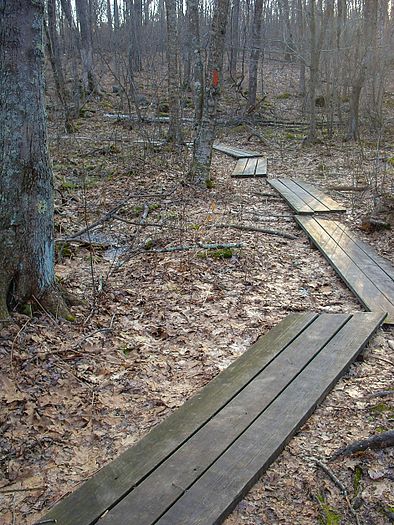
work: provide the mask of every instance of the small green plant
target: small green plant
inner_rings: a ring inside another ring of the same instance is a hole
[[[230,258],[233,256],[233,252],[231,248],[222,248],[224,249],[211,250],[207,250],[203,252],[200,252],[196,255],[200,258],[226,259]]]
[[[299,134],[290,132],[287,132],[284,137],[290,140],[302,140],[304,139],[304,135],[303,134]]]
[[[285,100],[291,98],[291,94],[287,92],[283,92],[285,93],[282,93],[276,96],[277,99],[281,100]]]
[[[319,520],[322,525],[340,525],[341,521],[341,515],[334,509],[329,506],[323,494],[321,492],[316,496],[319,503],[321,511],[321,515]]]
[[[207,188],[207,189],[211,189],[215,187],[214,181],[211,179],[206,179],[205,183]]]
[[[358,465],[356,465],[354,473],[353,486],[354,492],[354,496],[357,497],[360,491],[361,486],[361,482],[363,474],[362,468]]]
[[[394,157],[389,158],[387,159],[387,163],[391,165],[392,166],[394,166]]]

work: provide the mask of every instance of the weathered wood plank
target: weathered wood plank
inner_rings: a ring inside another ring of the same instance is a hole
[[[296,212],[300,214],[313,214],[314,210],[309,206],[297,195],[283,184],[280,180],[276,179],[272,179],[267,181],[287,202],[292,209]]]
[[[220,143],[216,143],[213,145],[213,149],[214,149],[221,152],[238,159],[250,157],[257,157],[261,155],[259,153],[230,146],[225,145]]]
[[[254,158],[242,159],[238,160],[235,168],[231,176],[234,177],[244,178],[257,177],[263,177],[267,176],[267,158],[260,158],[252,157]]]
[[[92,525],[103,513],[126,495],[131,489],[137,485],[196,432],[231,399],[236,395],[279,354],[316,318],[317,314],[306,313],[290,315],[262,337],[239,358],[196,395],[154,429],[143,439],[106,466],[77,490],[65,498],[49,511],[44,519],[56,519],[59,525]]]
[[[279,178],[279,181],[291,191],[293,192],[315,212],[328,212],[331,210],[327,206],[323,204],[301,186],[297,182],[290,179]]]
[[[330,212],[342,212],[340,213],[346,212],[346,208],[341,205],[333,199],[328,195],[316,187],[305,182],[297,179],[296,181],[298,185],[315,197],[318,200],[329,209]]]
[[[259,158],[257,162],[256,172],[256,176],[267,176],[268,172],[268,163],[267,158],[262,158]]]
[[[338,227],[342,229],[355,243],[358,247],[362,249],[384,272],[394,281],[394,266],[388,260],[381,256],[368,244],[357,237],[351,230],[341,223],[337,222]]]
[[[389,313],[385,321],[388,324],[394,324],[394,310],[392,302],[381,292],[379,288],[369,276],[360,269],[352,259],[326,231],[315,218],[296,216],[296,220],[311,239],[338,274],[352,291],[368,311],[379,311]]]
[[[275,459],[290,439],[302,425],[359,353],[381,323],[384,316],[379,313],[366,313],[354,315],[337,334],[317,355],[309,364],[238,439],[158,521],[155,525],[209,525],[221,523],[259,476]]]
[[[366,253],[348,234],[349,230],[343,227],[339,222],[335,221],[324,220],[316,218],[319,224],[335,241],[339,245],[361,270],[374,284],[392,305],[393,312],[394,310],[394,281],[380,266],[370,255],[373,251],[371,247]],[[394,273],[394,267],[391,272]]]
[[[242,175],[248,163],[249,158],[245,158],[237,161],[236,165],[232,174],[233,177]]]
[[[346,314],[323,314],[311,324],[251,382],[220,411],[211,419],[165,462],[100,520],[100,525],[122,525],[126,524],[151,525],[174,503],[184,491],[189,489],[192,485],[239,437],[270,404],[281,393],[318,353],[340,330],[351,317]]]

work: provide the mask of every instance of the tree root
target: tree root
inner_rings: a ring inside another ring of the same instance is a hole
[[[75,317],[68,308],[71,303],[71,299],[67,300],[66,295],[58,286],[55,286],[43,294],[40,298],[33,297],[34,300],[39,307],[47,313],[53,315],[56,319],[60,318],[64,319],[68,321],[74,321]]]
[[[363,440],[356,441],[349,445],[339,449],[331,456],[330,460],[336,459],[337,457],[350,455],[357,452],[364,451],[368,449],[381,449],[394,446],[394,430],[375,435]]]

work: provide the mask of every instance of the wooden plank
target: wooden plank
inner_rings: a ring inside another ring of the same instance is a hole
[[[300,214],[313,214],[314,210],[304,202],[304,201],[277,179],[272,179],[267,181],[286,201],[293,210]]]
[[[298,430],[360,352],[383,320],[383,315],[375,312],[354,315],[337,334],[318,354],[284,391],[218,460],[211,468],[202,475],[156,523],[156,525],[209,525],[221,523],[247,491],[255,482],[263,471],[271,464],[294,434]]]
[[[248,159],[246,158],[244,159],[242,159],[238,160],[234,170],[232,174],[233,177],[242,175],[248,163]]]
[[[394,280],[377,264],[375,260],[368,255],[374,251],[370,248],[368,253],[361,248],[357,244],[348,234],[349,230],[345,228],[337,221],[324,220],[315,218],[320,225],[335,241],[347,254],[360,269],[374,284],[392,305],[392,309],[394,312]],[[394,273],[394,267],[391,272]]]
[[[296,217],[296,221],[304,230],[335,270],[338,274],[366,308],[371,311],[380,311],[389,313],[385,321],[388,324],[394,324],[394,311],[392,303],[381,292],[375,284],[356,264],[349,256],[335,241],[314,218],[308,217]]]
[[[236,177],[244,178],[267,176],[267,159],[254,157],[252,158],[244,159],[240,159],[237,164],[231,176]]]
[[[351,230],[341,223],[337,222],[339,228],[346,232],[347,235],[354,241],[356,245],[364,251],[392,280],[394,280],[394,266],[388,260],[381,256],[368,244],[357,237]]]
[[[328,195],[316,187],[305,182],[297,179],[296,182],[297,184],[312,195],[324,205],[332,212],[346,212],[346,208],[338,203]]]
[[[308,364],[320,350],[326,344],[336,335],[351,317],[346,314],[323,314],[311,324],[249,384],[166,461],[159,466],[155,471],[100,520],[100,525],[122,525],[126,523],[135,523],[139,525],[150,525],[160,518],[165,511],[222,455],[293,380]]]
[[[323,204],[307,191],[300,186],[297,182],[290,179],[279,178],[279,181],[290,190],[292,191],[314,211],[312,212],[330,212],[329,208]]]
[[[176,450],[209,419],[240,391],[278,355],[316,318],[317,314],[306,313],[290,315],[261,338],[230,366],[220,374],[203,389],[154,429],[143,439],[107,465],[77,490],[58,503],[43,519],[56,519],[59,525],[92,525],[103,513],[126,495],[133,487],[137,485]]]
[[[257,163],[257,158],[249,158],[248,161],[247,165],[245,168],[243,173],[241,174],[244,176],[248,176],[252,177],[255,175]]]
[[[261,155],[259,153],[230,146],[225,145],[220,143],[216,143],[213,145],[213,149],[229,155],[238,159],[243,158],[253,157],[257,157]]]
[[[268,166],[267,158],[259,158],[257,162],[256,172],[256,176],[267,176],[268,170],[267,164]]]

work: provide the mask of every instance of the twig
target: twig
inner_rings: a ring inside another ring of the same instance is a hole
[[[394,396],[394,389],[392,390],[386,390],[378,391],[371,393],[364,397],[368,398],[383,397]]]
[[[294,240],[298,238],[291,234],[290,234],[276,230],[270,229],[260,228],[243,225],[237,224],[217,224],[212,227],[221,228],[229,228],[236,229],[244,231],[248,231],[264,233],[271,235],[274,235]]]
[[[316,465],[320,467],[330,478],[337,486],[341,491],[342,494],[346,496],[348,493],[347,489],[343,483],[338,479],[329,467],[319,460],[317,459],[313,459]]]
[[[148,215],[149,211],[149,205],[146,203],[144,203],[143,211],[141,217],[140,221],[140,225],[144,225]]]
[[[36,486],[38,487],[24,488],[15,488],[3,489],[5,488],[0,489],[0,493],[4,494],[20,492],[34,491],[41,490],[46,490],[47,487],[45,486]]]
[[[389,447],[394,446],[394,430],[375,435],[363,440],[356,441],[349,445],[339,449],[331,456],[330,461],[340,456],[345,456],[350,455],[357,452],[364,451],[368,449],[381,449]]]
[[[178,246],[166,248],[151,250],[147,250],[148,253],[160,253],[169,252],[184,251],[204,249],[208,250],[213,249],[239,248],[242,248],[243,244],[241,243],[214,244],[209,244],[199,243],[195,245],[185,246]]]

